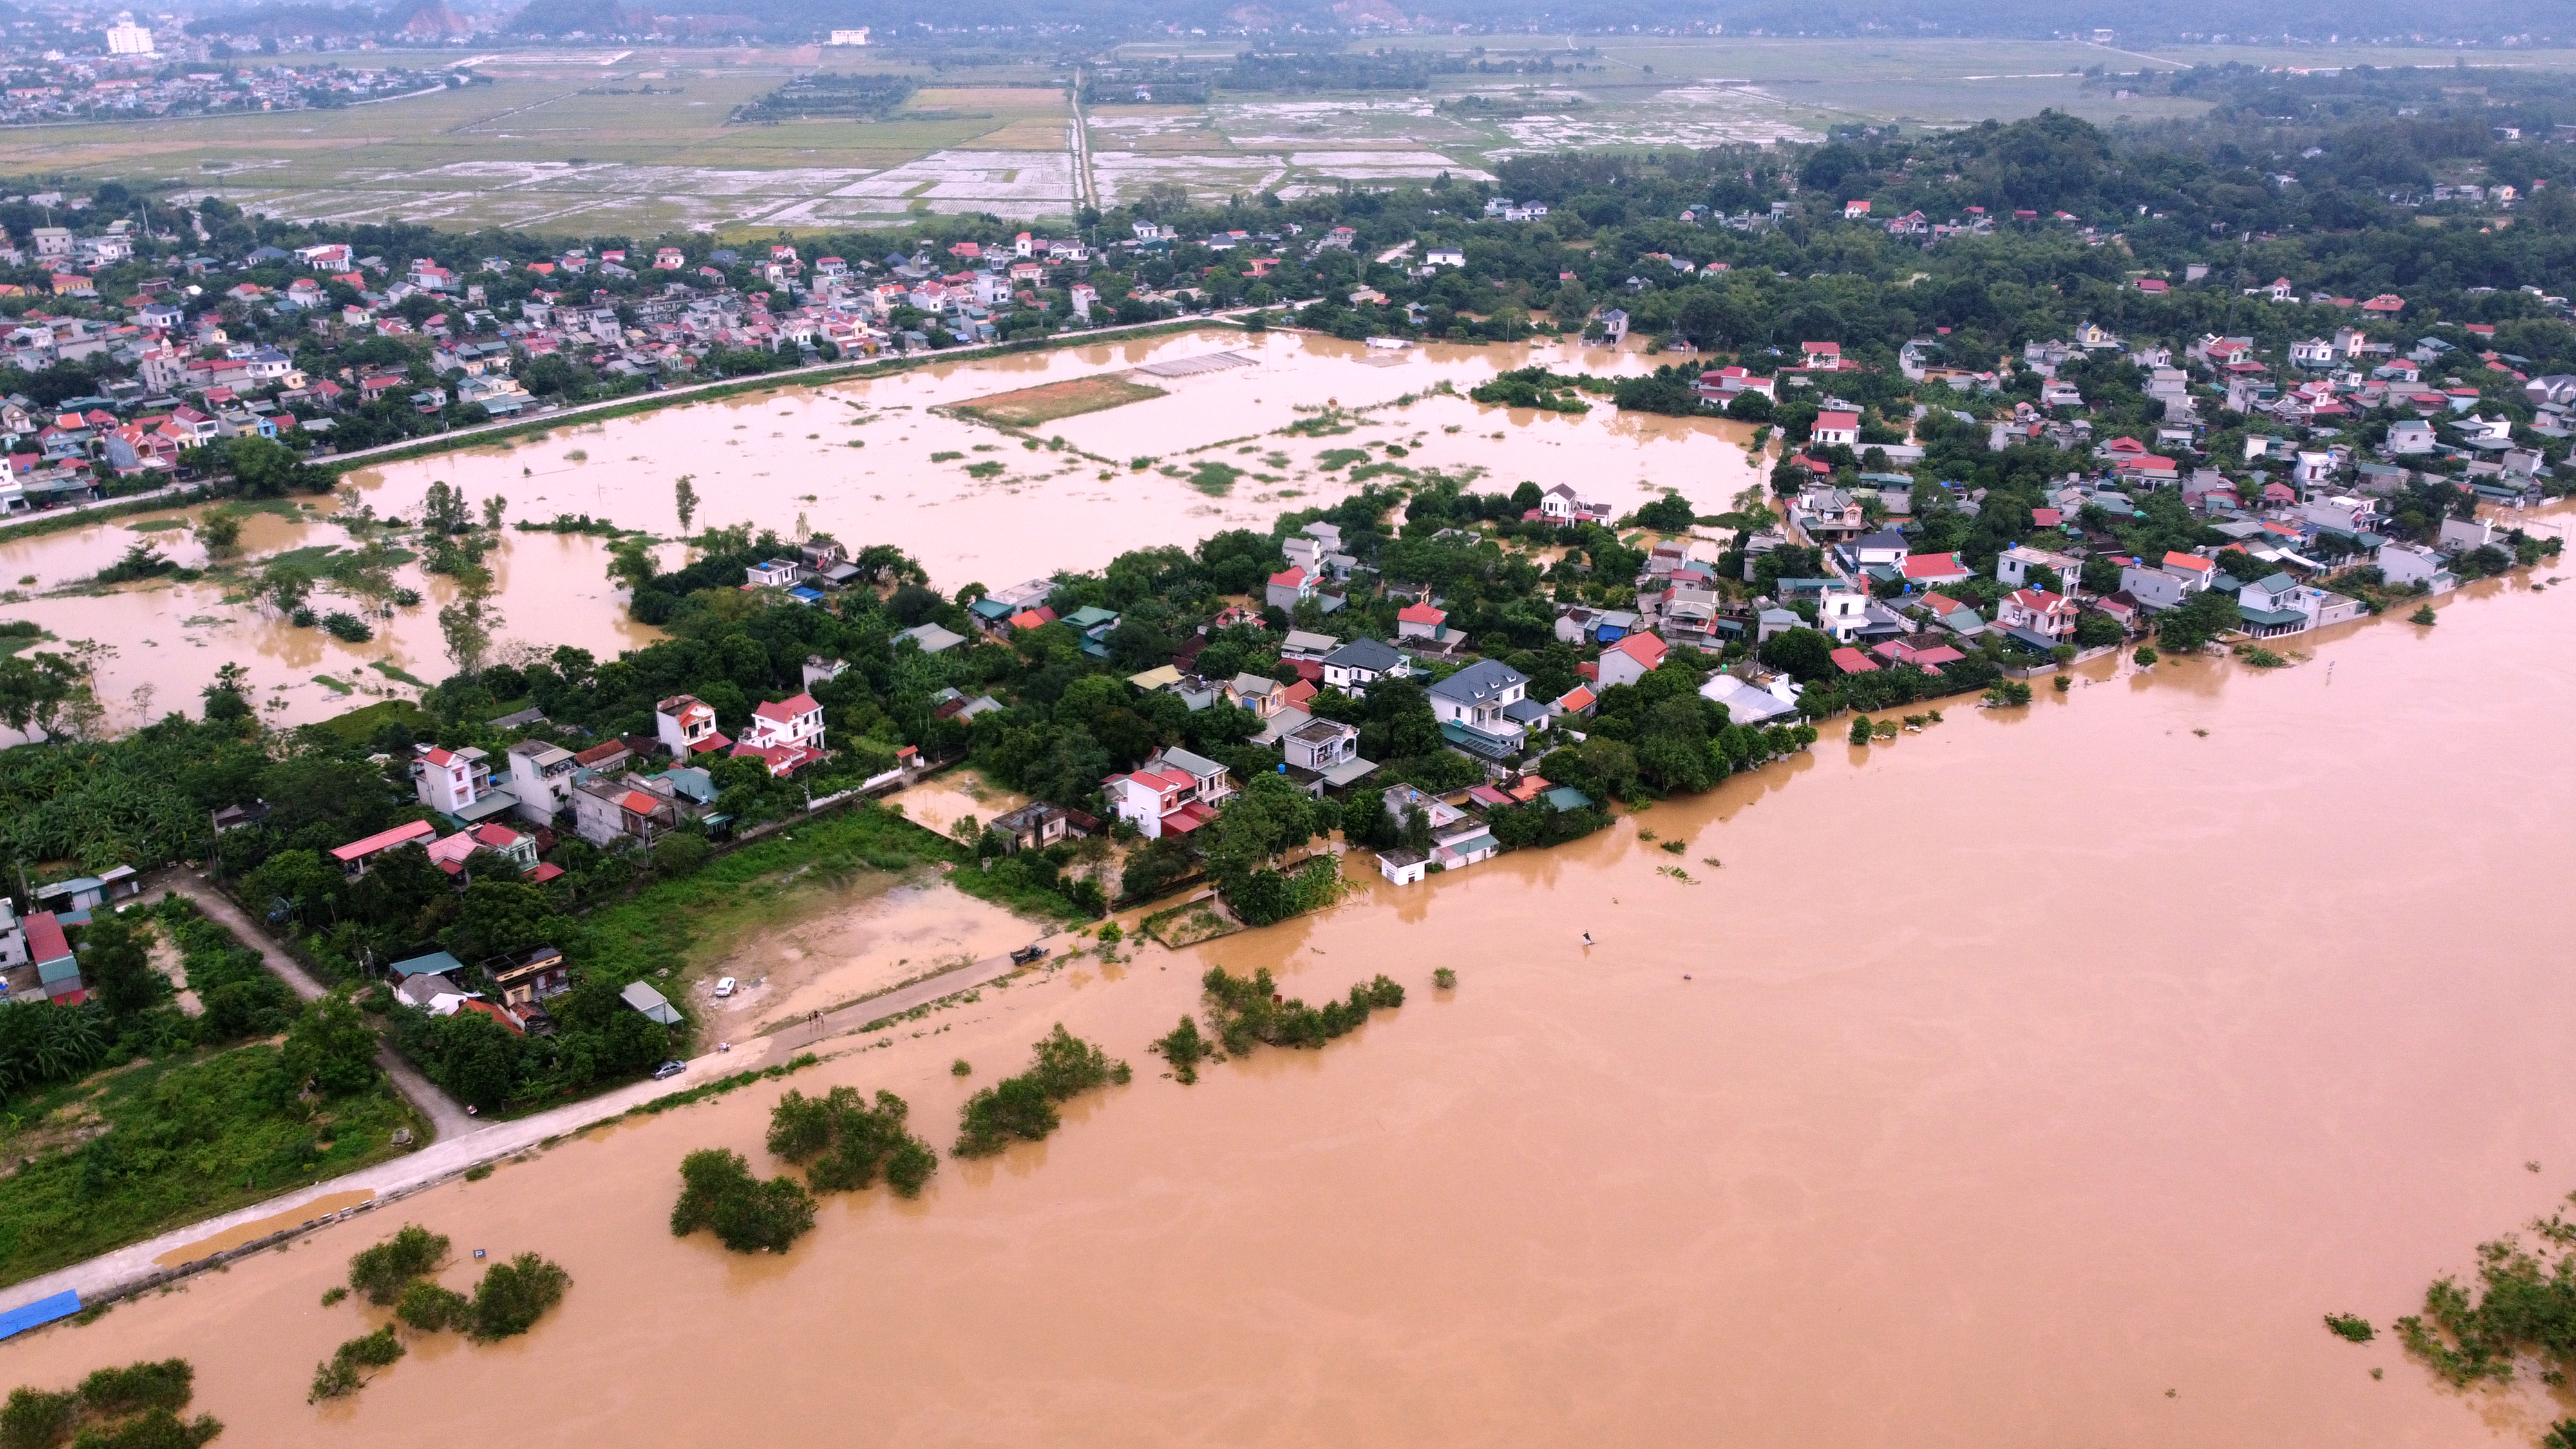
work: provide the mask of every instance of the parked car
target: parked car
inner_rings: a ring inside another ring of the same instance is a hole
[[[678,1075],[686,1071],[686,1063],[678,1060],[669,1060],[659,1065],[652,1071],[651,1076],[654,1080],[664,1080]]]
[[[714,996],[719,999],[730,997],[737,988],[737,979],[728,976],[720,979],[714,988]]]

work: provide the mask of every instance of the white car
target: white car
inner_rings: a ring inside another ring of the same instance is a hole
[[[714,989],[714,996],[719,999],[730,997],[735,991],[737,987],[737,979],[730,977],[720,978]]]

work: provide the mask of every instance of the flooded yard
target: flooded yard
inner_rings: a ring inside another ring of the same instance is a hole
[[[498,495],[513,522],[584,513],[669,538],[680,533],[674,483],[685,473],[702,500],[694,524],[825,530],[853,544],[893,543],[921,558],[941,590],[1096,568],[1130,548],[1190,544],[1226,528],[1265,528],[1281,510],[1345,498],[1357,468],[1473,474],[1480,489],[1569,482],[1623,510],[1674,487],[1711,512],[1760,476],[1743,451],[1746,424],[1623,414],[1605,405],[1579,417],[1480,406],[1458,395],[1499,371],[1538,360],[1560,369],[1622,374],[1653,366],[1641,353],[1575,346],[1424,346],[1393,354],[1327,338],[1216,330],[928,367],[881,379],[745,395],[555,431],[551,436],[358,470],[347,481],[379,515],[416,520],[431,481],[447,481],[477,502]],[[225,662],[246,664],[267,718],[286,725],[316,720],[450,673],[435,616],[453,586],[406,565],[396,580],[424,596],[356,645],[289,621],[216,583],[153,582],[55,597],[147,539],[176,564],[201,567],[207,558],[173,510],[0,544],[0,580],[33,597],[0,606],[0,618],[31,619],[61,639],[97,639],[114,647],[97,671],[101,697],[120,728],[192,702]],[[660,637],[627,619],[598,537],[507,531],[488,561],[498,577],[498,651],[573,645],[605,658]],[[1036,424],[1042,447],[941,408],[1088,378],[1124,403]],[[295,513],[252,514],[242,541],[247,560],[349,541],[324,499]],[[1215,493],[1203,481],[1210,461],[1241,472]],[[1189,370],[1217,353],[1249,360],[1245,365]],[[324,590],[316,609],[346,606]]]

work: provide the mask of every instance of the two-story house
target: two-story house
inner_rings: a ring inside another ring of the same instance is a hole
[[[485,752],[469,746],[456,752],[434,747],[422,754],[415,782],[419,802],[450,816],[480,815],[494,813],[489,809],[478,811],[473,808],[497,794],[508,794],[494,785]]]
[[[1527,731],[1509,716],[1509,707],[1525,700],[1528,677],[1496,660],[1481,660],[1429,686],[1426,695],[1446,740],[1470,753],[1497,760],[1520,750]]]
[[[2208,589],[2216,573],[2215,562],[2197,555],[2168,551],[2161,565],[2151,567],[2142,562],[2123,565],[2120,588],[2148,610],[2164,610],[2178,607],[2192,595]]]
[[[1214,817],[1219,805],[1234,792],[1226,767],[1182,749],[1165,748],[1146,760],[1137,770],[1103,782],[1113,813],[1132,822],[1148,838],[1187,834]]]
[[[631,844],[647,845],[678,825],[682,815],[674,799],[647,789],[631,778],[596,775],[578,781],[571,794],[576,832],[584,839],[603,848]]]
[[[1322,663],[1325,687],[1362,699],[1370,685],[1389,675],[1401,675],[1407,668],[1404,656],[1391,645],[1377,639],[1362,638],[1343,645],[1324,656]]]
[[[1606,646],[1598,658],[1598,685],[1604,688],[1616,685],[1632,685],[1662,663],[1668,651],[1665,641],[1652,633],[1631,633]]]
[[[1317,796],[1327,787],[1347,786],[1375,769],[1374,763],[1359,757],[1357,727],[1331,719],[1313,718],[1282,736],[1281,745],[1289,777]]]
[[[1996,623],[2009,633],[2036,637],[2052,647],[2073,637],[2078,609],[2071,598],[2042,589],[2026,588],[2007,595],[1999,602]]]
[[[801,693],[781,701],[769,701],[755,706],[741,741],[732,749],[733,758],[756,757],[764,761],[773,777],[783,777],[826,756],[822,706],[809,695]]]
[[[480,968],[500,994],[503,1005],[526,1020],[531,1007],[571,990],[569,964],[559,947],[540,945],[483,960]]]
[[[715,710],[693,696],[679,695],[656,702],[655,713],[657,738],[670,752],[676,763],[686,764],[696,757],[727,748],[731,743],[717,728]]]

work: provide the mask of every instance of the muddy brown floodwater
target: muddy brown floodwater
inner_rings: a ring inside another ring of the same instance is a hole
[[[770,1085],[580,1140],[111,1312],[0,1346],[7,1381],[59,1385],[98,1365],[178,1353],[196,1361],[201,1404],[256,1446],[870,1444],[2196,1446],[2529,1444],[2552,1405],[2541,1398],[2441,1392],[2388,1342],[2342,1343],[2319,1315],[2356,1311],[2385,1326],[2481,1240],[2545,1210],[2576,1181],[2563,876],[2576,853],[2576,776],[2548,762],[2547,723],[2576,713],[2567,592],[2481,586],[2425,630],[2385,621],[2320,642],[2323,662],[2265,675],[2204,659],[2143,673],[2102,661],[2081,688],[2008,714],[1973,711],[1870,752],[1834,745],[1556,851],[1521,853],[1402,892],[1373,880],[1321,918],[1001,989],[796,1079],[898,1090],[943,1147],[958,1103],[1059,1020],[1138,1066],[1136,1082],[1075,1103],[1056,1137],[980,1165],[946,1162],[921,1201],[839,1196],[785,1258],[743,1259],[666,1229],[681,1154],[723,1143],[759,1160]],[[316,1302],[355,1250],[408,1218],[494,1253],[544,1251],[574,1276],[567,1304],[525,1339],[416,1351],[346,1404],[305,1406],[310,1367],[375,1317]],[[1408,1004],[1319,1053],[1264,1052],[1178,1087],[1144,1049],[1184,1011],[1206,963],[1273,968],[1310,1000],[1382,970],[1408,985]],[[1637,841],[1639,824],[1688,843],[1678,857]]]
[[[1214,330],[923,368],[872,381],[788,388],[555,430],[550,436],[354,471],[348,480],[381,515],[417,520],[429,483],[447,480],[477,502],[498,494],[514,521],[583,513],[677,537],[674,480],[687,473],[701,498],[696,527],[747,521],[788,533],[799,519],[854,543],[894,543],[921,559],[942,590],[1097,568],[1127,549],[1192,543],[1228,527],[1266,528],[1281,510],[1346,498],[1353,462],[1324,467],[1324,454],[1366,447],[1370,462],[1480,472],[1478,489],[1570,482],[1623,511],[1671,486],[1711,513],[1760,476],[1745,454],[1748,424],[1623,414],[1603,404],[1580,418],[1484,406],[1431,390],[1444,381],[1461,393],[1499,371],[1537,361],[1559,369],[1625,375],[1654,365],[1643,353],[1572,345],[1426,346],[1395,355],[1328,338]],[[425,596],[358,645],[288,623],[213,584],[156,583],[0,605],[0,618],[33,619],[61,639],[94,639],[114,646],[96,677],[115,728],[192,704],[224,662],[246,664],[267,718],[282,725],[314,721],[450,673],[435,615],[453,586],[406,566],[397,579]],[[492,556],[502,617],[495,652],[574,645],[604,658],[662,636],[627,619],[598,538],[506,532]],[[1080,452],[1029,451],[1009,434],[929,409],[1035,385],[1227,352],[1253,365],[1149,380],[1167,394],[1037,427]],[[204,550],[171,523],[199,510],[170,510],[0,545],[0,583],[42,592],[86,580],[142,538],[182,565],[203,566]],[[241,542],[245,558],[349,541],[325,503],[295,519],[253,515]],[[1327,403],[1370,410],[1345,432],[1319,437],[1274,435]],[[1212,459],[1247,470],[1220,497],[1169,474]],[[317,610],[349,606],[324,587]]]

